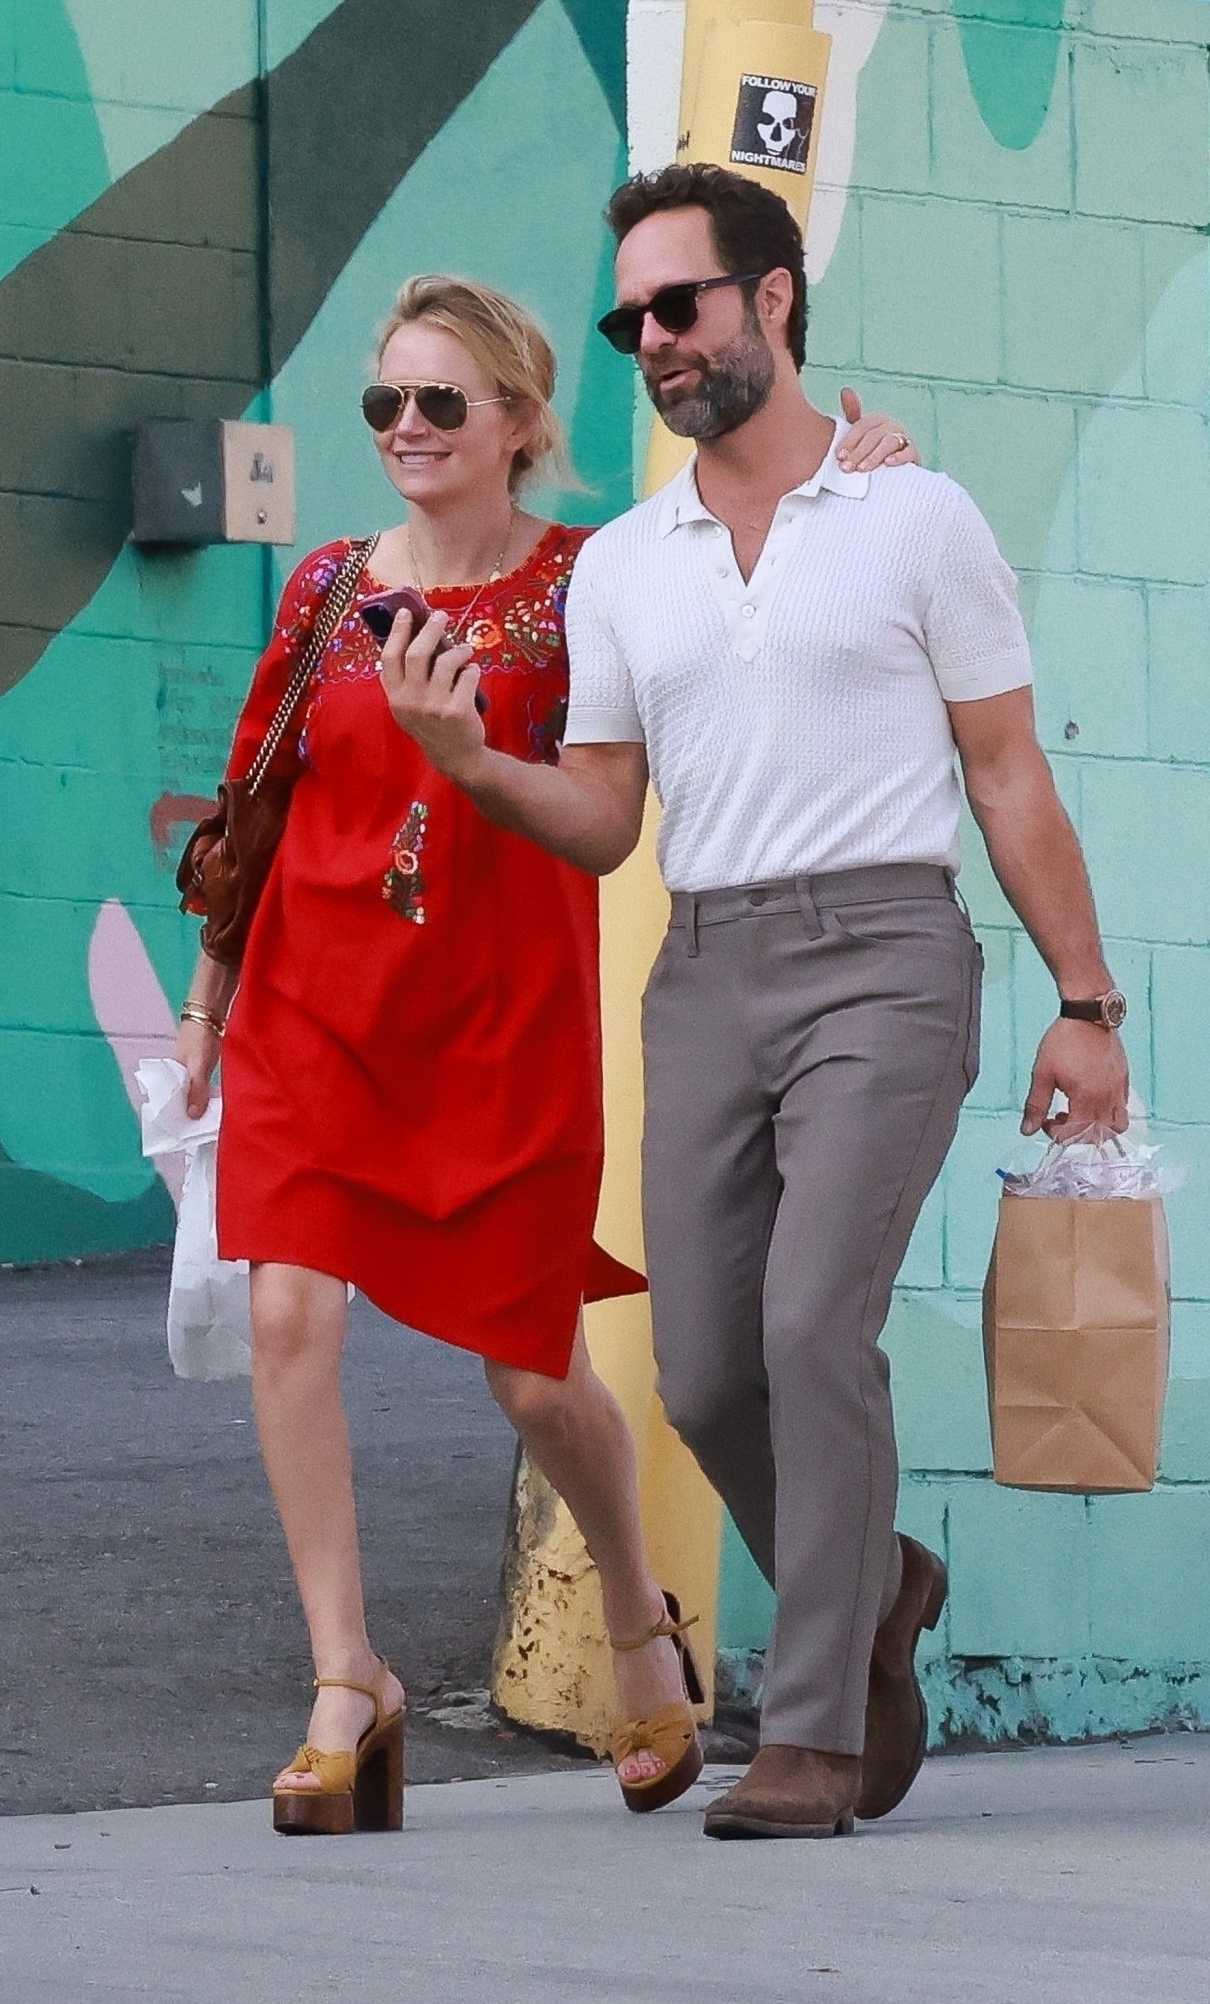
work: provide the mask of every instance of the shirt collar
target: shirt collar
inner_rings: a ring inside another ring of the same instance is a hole
[[[696,453],[662,490],[657,528],[660,534],[666,536],[675,529],[691,522],[716,522],[715,518],[702,502],[696,481]],[[868,473],[845,472],[839,465],[836,456],[838,443],[847,427],[842,418],[837,424],[829,451],[815,474],[783,497],[783,501],[816,498],[823,489],[848,498],[861,499],[868,494],[870,477]]]

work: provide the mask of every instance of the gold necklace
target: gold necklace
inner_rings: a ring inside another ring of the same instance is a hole
[[[515,520],[515,510],[510,515],[504,542],[487,578],[476,589],[472,598],[452,628],[447,630],[447,637],[451,643],[456,642],[465,630],[474,611],[489,585],[499,580],[502,575],[502,566],[512,537]],[[414,553],[410,532],[410,521],[405,526],[405,543],[409,567],[422,596],[426,595]],[[433,589],[450,589],[447,587],[433,587]]]

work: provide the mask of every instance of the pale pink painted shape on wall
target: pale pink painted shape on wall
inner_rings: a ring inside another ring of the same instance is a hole
[[[163,990],[135,924],[121,901],[113,898],[100,907],[90,941],[88,967],[90,994],[94,1013],[117,1064],[128,1099],[138,1119],[142,1099],[134,1076],[141,1057],[174,1055],[177,1025],[174,1012]],[[174,1201],[178,1204],[185,1162],[183,1156],[160,1158],[155,1165]]]

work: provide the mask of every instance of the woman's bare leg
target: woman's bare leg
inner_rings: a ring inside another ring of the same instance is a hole
[[[379,1670],[366,1631],[350,1451],[340,1380],[347,1314],[345,1283],[305,1268],[266,1263],[254,1266],[251,1279],[253,1400],[264,1462],[285,1534],[310,1634],[316,1675],[374,1683]],[[373,1717],[372,1702],[356,1693],[336,1689],[317,1692],[307,1738],[325,1752],[352,1748]],[[402,1701],[402,1689],[393,1678],[385,1691],[389,1709]],[[319,1786],[314,1774],[299,1774],[291,1785]]]
[[[618,1403],[593,1370],[580,1323],[568,1376],[564,1381],[490,1362],[485,1368],[492,1393],[517,1430],[531,1458],[570,1509],[599,1572],[607,1631],[620,1641],[638,1636],[664,1615],[663,1597],[647,1557],[640,1517],[636,1455],[630,1432]],[[613,1656],[620,1708],[625,1717],[643,1717],[684,1696],[683,1678],[672,1643],[661,1639],[640,1650]],[[621,1779],[635,1781],[659,1774],[664,1764],[648,1751],[623,1762]]]

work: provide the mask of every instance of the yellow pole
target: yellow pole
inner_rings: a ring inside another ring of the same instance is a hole
[[[766,186],[785,200],[805,233],[815,178],[831,38],[812,29],[813,0],[687,0],[680,108],[678,161],[714,161]],[[691,443],[670,433],[658,418],[653,417],[644,488],[646,494],[667,483],[690,455]],[[761,164],[762,123],[775,143],[784,138],[791,106],[793,100],[795,135],[776,154],[765,151],[765,162],[786,158],[788,164]],[[768,119],[762,115],[768,99],[774,99]]]
[[[717,162],[767,185],[784,198],[805,230],[815,171],[830,39],[812,30],[812,0],[687,0],[678,159]],[[493,1679],[495,1703],[519,1722],[570,1733],[597,1752],[603,1751],[615,1705],[596,1575],[568,1511],[523,1457],[516,1484],[506,1560],[504,1606]],[[722,1511],[717,1497],[665,1420],[656,1391],[647,1298],[629,1297],[594,1305],[586,1316],[593,1365],[621,1403],[638,1448],[643,1521],[657,1575],[700,1620],[693,1639],[708,1688],[704,1716],[712,1712]],[[598,1226],[599,1240],[622,1259],[643,1265],[639,1165],[642,1111],[639,1001],[666,922],[667,902],[655,858],[656,809],[650,802],[642,843],[631,860],[602,886],[602,974],[607,1152]],[[643,490],[651,493],[679,470],[692,447],[653,419]]]

